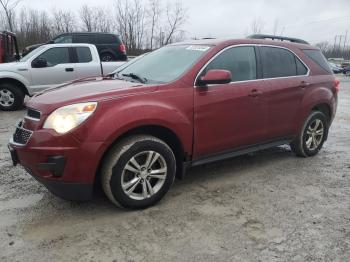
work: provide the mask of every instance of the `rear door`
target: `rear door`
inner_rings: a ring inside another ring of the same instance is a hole
[[[232,74],[232,82],[227,84],[209,85],[205,87],[195,87],[194,100],[194,157],[197,158],[257,143],[263,141],[265,137],[266,113],[264,98],[264,93],[265,85],[264,81],[258,79],[257,61],[256,56],[255,47],[251,46],[238,46],[236,47],[230,47],[218,55],[209,63],[201,74],[204,75],[209,69],[220,69],[229,70]]]
[[[287,49],[279,47],[269,46],[261,46],[259,48],[261,56],[263,76],[266,82],[267,86],[264,94],[266,99],[267,107],[267,123],[266,130],[268,139],[271,139],[287,137],[293,134],[293,128],[297,119],[297,115],[305,90],[308,86],[307,77],[308,73],[308,69],[298,57],[294,53]]]
[[[73,62],[70,47],[52,47],[41,54],[35,59],[44,58],[47,62],[49,67],[41,68],[31,68],[30,71],[32,79],[32,86],[38,86],[39,89],[60,84],[69,81],[76,79],[75,65]]]
[[[75,66],[76,76],[78,79],[83,78],[94,76],[100,76],[101,74],[101,64],[99,60],[98,61],[94,60],[91,51],[89,47],[75,47],[73,48],[74,52],[74,56]]]

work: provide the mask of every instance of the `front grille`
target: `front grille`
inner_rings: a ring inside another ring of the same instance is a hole
[[[29,118],[36,120],[40,120],[41,114],[41,112],[37,110],[29,108],[28,108],[26,117]]]
[[[22,122],[20,122],[16,129],[15,133],[13,135],[13,140],[14,142],[22,145],[26,145],[28,142],[33,132],[29,130],[23,128],[22,126]]]

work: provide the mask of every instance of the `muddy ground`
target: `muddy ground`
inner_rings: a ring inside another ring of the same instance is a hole
[[[280,147],[249,155],[192,169],[183,181],[176,181],[174,187],[158,205],[143,211],[127,211],[116,208],[101,193],[97,193],[93,201],[86,203],[68,202],[55,197],[33,179],[20,167],[12,167],[6,145],[17,119],[22,118],[23,112],[0,112],[0,261],[272,261],[350,261],[350,77],[341,77],[341,90],[337,116],[331,129],[329,138],[320,154],[315,157],[306,159],[295,157],[288,147]]]

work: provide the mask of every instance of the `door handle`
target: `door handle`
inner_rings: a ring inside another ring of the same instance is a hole
[[[312,84],[306,81],[302,81],[299,86],[299,87],[304,88],[305,88],[311,85]]]
[[[251,91],[249,95],[251,97],[257,97],[261,95],[262,93],[262,92],[256,89],[255,89],[251,90]]]
[[[74,70],[74,68],[65,68],[65,71],[68,72],[73,72]]]

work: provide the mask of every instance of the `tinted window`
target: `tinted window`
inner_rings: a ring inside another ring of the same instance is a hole
[[[48,66],[54,66],[58,64],[63,64],[70,63],[69,54],[69,48],[65,47],[59,47],[55,48],[52,48],[46,51],[37,58],[43,58],[47,60]]]
[[[91,53],[90,48],[86,47],[77,47],[76,49],[78,61],[78,63],[87,63],[92,61],[92,57]]]
[[[77,43],[94,43],[94,35],[75,35],[75,39],[74,42]]]
[[[297,75],[297,67],[295,58],[294,54],[287,50],[281,48],[269,47],[261,47],[262,60],[263,70],[263,77],[266,78],[284,77],[289,76],[293,76]]]
[[[65,36],[61,36],[55,39],[54,42],[55,43],[72,43],[72,37],[71,35],[67,35]]]
[[[238,81],[251,80],[256,79],[256,62],[255,51],[254,47],[233,47],[223,52],[214,59],[206,68],[204,73],[211,69],[221,69],[230,71],[232,75],[232,81]]]
[[[297,69],[297,75],[306,75],[308,70],[302,62],[296,57],[295,57]]]
[[[303,50],[304,53],[316,63],[322,68],[327,71],[327,72],[332,73],[332,71],[330,67],[329,66],[327,61],[323,55],[320,50]]]
[[[109,34],[99,34],[97,35],[96,36],[96,44],[119,44],[120,42],[118,38],[117,37],[117,36]]]

